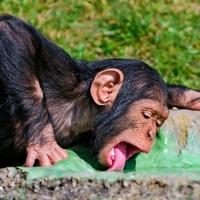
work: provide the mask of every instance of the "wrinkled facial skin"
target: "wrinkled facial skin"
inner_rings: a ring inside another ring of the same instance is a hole
[[[127,113],[125,117],[122,117],[122,121],[119,123],[119,127],[115,127],[118,128],[121,126],[127,127],[125,129],[105,144],[101,150],[99,154],[99,162],[104,165],[110,167],[109,170],[122,170],[124,166],[126,161],[136,153],[141,152],[148,153],[152,147],[156,134],[160,127],[168,117],[168,109],[165,105],[153,100],[148,99],[144,99],[133,103]]]

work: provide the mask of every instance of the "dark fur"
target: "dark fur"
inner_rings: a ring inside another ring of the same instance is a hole
[[[7,155],[15,157],[20,154],[25,152],[25,146],[29,143],[35,142],[35,138],[38,138],[38,143],[42,145],[45,141],[45,137],[41,138],[40,135],[41,130],[51,121],[51,116],[47,110],[47,96],[50,103],[56,100],[58,110],[63,101],[70,101],[79,95],[78,87],[80,83],[79,77],[75,74],[79,74],[79,69],[72,59],[61,49],[42,36],[36,29],[18,19],[11,16],[6,15],[0,17],[0,45],[1,49],[0,54],[0,90],[1,104],[0,111],[1,115],[0,128],[0,141],[1,145],[0,154],[7,157]],[[38,79],[44,95],[44,98],[37,96],[37,92],[34,83]]]
[[[187,103],[189,105],[193,105],[195,103],[200,101],[200,97],[191,96],[190,101],[188,102],[184,102],[186,101],[186,97],[187,93],[190,89],[191,92],[191,89],[186,87],[186,86],[170,84],[167,84],[168,90],[168,98],[169,96],[168,106],[169,108],[173,107],[182,108],[186,108],[185,103]],[[195,91],[199,92],[199,90],[192,90]]]

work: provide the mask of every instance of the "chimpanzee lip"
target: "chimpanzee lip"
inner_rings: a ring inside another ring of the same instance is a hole
[[[118,144],[113,145],[113,147],[109,150],[107,155],[106,158],[106,162],[107,166],[112,168],[114,161],[115,163],[115,157],[113,160],[113,154],[115,150],[115,148],[119,145],[124,144],[126,147],[126,154],[124,158],[125,158],[124,163],[125,166],[125,162],[128,160],[134,155],[139,152],[149,152],[147,151],[146,150],[139,147],[133,144],[129,143],[125,141],[121,141],[117,143]],[[114,170],[109,168],[108,170]]]

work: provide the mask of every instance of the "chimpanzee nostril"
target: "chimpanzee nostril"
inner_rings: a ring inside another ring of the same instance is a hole
[[[148,131],[147,136],[149,140],[153,140],[155,137],[156,133],[156,129],[150,129],[152,130]]]
[[[150,140],[154,139],[152,137],[152,134],[150,130],[147,134],[148,139]]]

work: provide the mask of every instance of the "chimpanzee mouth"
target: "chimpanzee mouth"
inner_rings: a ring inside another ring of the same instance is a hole
[[[106,161],[107,161],[107,164],[111,167],[107,170],[109,171],[114,170],[123,170],[124,167],[127,160],[133,156],[135,154],[139,152],[145,152],[134,145],[130,144],[126,142],[120,142],[113,148],[109,151]]]

